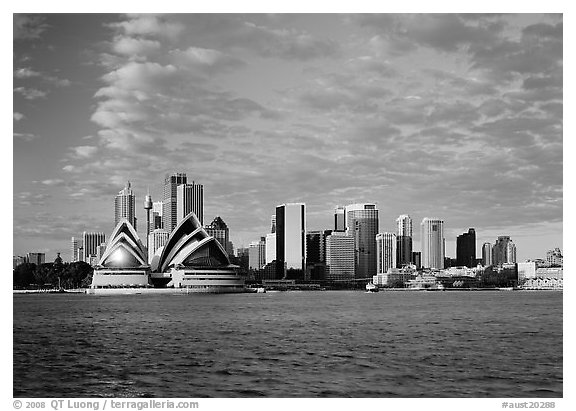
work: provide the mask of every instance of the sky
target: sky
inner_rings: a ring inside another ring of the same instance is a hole
[[[455,258],[455,238],[472,227],[476,229],[478,257],[483,242],[494,243],[498,235],[509,235],[517,246],[518,261],[545,257],[547,249],[563,246],[563,20],[562,14],[188,14],[158,15],[95,14],[16,14],[13,19],[13,255],[42,251],[51,262],[59,251],[69,260],[70,238],[86,231],[104,231],[108,237],[114,227],[114,198],[129,179],[136,195],[139,234],[143,237],[145,225],[144,197],[148,189],[154,201],[161,200],[165,173],[186,172],[188,179],[204,185],[206,224],[219,215],[227,224],[235,247],[245,246],[270,232],[270,218],[279,203],[306,202],[308,230],[332,229],[334,207],[359,202],[376,203],[380,214],[380,232],[395,231],[399,214],[409,214],[414,222],[415,250],[419,250],[421,220],[426,216],[445,220],[446,255]]]

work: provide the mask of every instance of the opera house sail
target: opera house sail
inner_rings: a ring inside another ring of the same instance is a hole
[[[200,223],[195,214],[191,211],[174,229],[165,245],[157,250],[151,263],[151,281],[157,287],[172,287],[176,289],[184,289],[188,292],[228,293],[245,292],[244,280],[237,272],[238,266],[231,264],[227,253],[221,244],[207,233]]]

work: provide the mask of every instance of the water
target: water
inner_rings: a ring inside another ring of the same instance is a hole
[[[562,292],[382,292],[375,294],[353,291],[327,291],[229,295],[163,295],[97,296],[74,294],[14,295],[14,397],[403,397],[562,397]]]

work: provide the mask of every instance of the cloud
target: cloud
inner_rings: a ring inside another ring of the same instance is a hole
[[[94,146],[77,146],[70,149],[73,151],[73,155],[78,158],[90,158],[94,156],[98,151],[98,147]]]
[[[40,182],[41,184],[49,186],[63,186],[65,185],[65,181],[61,179],[47,179]]]
[[[33,100],[45,98],[47,96],[47,92],[39,90],[34,88],[16,87],[13,91],[23,96],[25,99],[29,100]]]
[[[13,116],[14,121],[20,121],[26,117],[21,113],[17,112],[15,112],[14,111]]]
[[[34,134],[30,133],[18,133],[14,132],[12,136],[16,139],[20,139],[26,141],[31,141],[38,138],[38,136]]]
[[[23,40],[38,39],[41,35],[49,26],[45,22],[45,18],[41,16],[22,14],[13,14],[13,40]]]
[[[168,21],[165,17],[151,14],[144,15],[139,15],[131,16],[134,18],[117,23],[112,23],[108,25],[114,28],[121,29],[126,35],[133,36],[157,36],[170,39],[176,39],[185,29],[184,25],[178,22]]]
[[[183,51],[181,50],[174,50],[170,52],[170,56],[173,58],[175,63],[180,67],[188,67],[199,71],[208,74],[228,71],[232,71],[245,66],[245,63],[241,60],[225,54],[217,50],[194,47],[191,47]]]

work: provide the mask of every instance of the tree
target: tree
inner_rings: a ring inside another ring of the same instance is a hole
[[[33,263],[24,263],[17,266],[13,271],[13,288],[20,287],[27,287],[30,285],[35,283],[35,278],[34,273],[36,269],[36,265]]]

